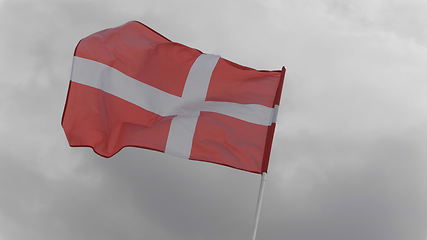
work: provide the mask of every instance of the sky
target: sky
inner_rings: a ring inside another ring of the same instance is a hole
[[[185,160],[142,149],[126,148],[111,159],[104,159],[93,153],[91,149],[69,147],[60,124],[70,75],[73,50],[78,41],[89,34],[133,20],[141,21],[172,40],[253,68],[262,69],[280,69],[284,64],[287,70],[258,231],[258,239],[323,240],[427,240],[427,98],[427,27],[427,2],[422,0],[363,0],[355,1],[321,0],[198,1],[128,0],[124,1],[0,0],[0,204],[0,240],[57,240],[170,239],[183,240],[250,239],[260,179],[259,175],[208,163]]]

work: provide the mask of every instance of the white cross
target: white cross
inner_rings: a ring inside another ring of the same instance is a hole
[[[169,154],[185,158],[189,158],[190,156],[195,129],[200,113],[197,109],[186,109],[185,106],[191,106],[195,103],[200,103],[205,101],[206,96],[209,85],[212,72],[216,65],[219,58],[219,56],[205,54],[201,54],[196,60],[191,67],[184,86],[182,97],[183,112],[181,112],[172,120],[167,141],[165,152]]]
[[[165,152],[169,154],[181,157],[188,158],[191,152],[193,138],[198,118],[201,111],[215,112],[253,123],[267,126],[276,121],[277,113],[277,107],[271,108],[258,104],[243,104],[228,102],[205,101],[207,91],[209,86],[211,75],[220,56],[208,54],[201,54],[193,64],[187,77],[183,92],[182,97],[175,96],[130,77],[123,73],[107,65],[91,60],[74,56],[73,65],[71,77],[71,81],[90,86],[104,91],[141,107],[144,109],[162,116],[174,116],[170,128],[166,146]]]

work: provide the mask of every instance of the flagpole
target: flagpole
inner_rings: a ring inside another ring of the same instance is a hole
[[[260,215],[262,203],[263,197],[264,189],[266,178],[266,172],[263,172],[261,178],[260,186],[259,191],[257,203],[255,219],[254,228],[252,238],[252,240],[256,240],[256,237],[257,231]]]

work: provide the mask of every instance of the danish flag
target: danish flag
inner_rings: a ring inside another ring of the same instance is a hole
[[[98,154],[104,157],[111,157],[124,147],[130,146],[154,150],[187,159],[210,162],[256,173],[262,173],[267,171],[276,119],[284,78],[285,68],[277,71],[261,71],[239,65],[216,55],[203,53],[196,49],[171,41],[140,22],[133,21],[118,27],[104,30],[93,34],[81,40],[76,47],[74,55],[70,82],[62,119],[62,125],[70,146],[76,147],[83,146],[90,147]]]

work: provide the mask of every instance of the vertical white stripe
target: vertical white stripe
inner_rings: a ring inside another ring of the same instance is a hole
[[[219,56],[207,54],[202,54],[196,59],[191,68],[187,77],[182,96],[182,109],[192,109],[193,106],[205,101],[206,96],[212,73],[219,59]],[[185,111],[181,114],[179,114],[173,118],[170,128],[165,151],[166,153],[180,157],[189,158],[191,152],[192,142],[199,114],[199,112],[189,111]]]
[[[191,68],[187,77],[182,97],[185,102],[201,101],[205,100],[212,73],[214,69],[219,58],[219,56],[208,54],[201,54],[196,60],[193,64]]]
[[[172,120],[170,128],[165,152],[171,155],[188,159],[190,155],[192,146],[192,142],[199,114],[193,116],[177,116]]]

